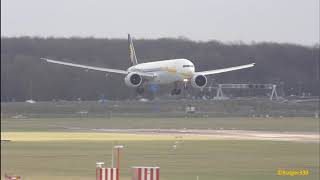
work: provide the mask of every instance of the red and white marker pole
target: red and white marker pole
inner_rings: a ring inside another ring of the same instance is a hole
[[[120,171],[120,149],[124,148],[124,146],[122,145],[117,145],[113,147],[116,149],[117,149],[117,171],[118,169],[117,177],[118,175],[117,179],[119,179]]]
[[[103,167],[104,163],[105,162],[96,162],[96,180],[100,180],[100,169]]]

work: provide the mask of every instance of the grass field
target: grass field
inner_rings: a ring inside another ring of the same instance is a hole
[[[9,139],[13,142],[1,143],[1,173],[2,177],[5,172],[18,174],[23,176],[23,180],[54,180],[58,179],[73,180],[87,180],[95,178],[95,161],[104,161],[109,166],[111,162],[111,150],[114,144],[122,144],[126,146],[123,152],[121,175],[122,180],[130,180],[130,166],[161,166],[161,180],[195,180],[198,175],[200,180],[211,180],[215,179],[224,180],[247,180],[292,179],[315,180],[319,179],[319,143],[277,141],[235,140],[217,140],[196,136],[151,135],[114,134],[93,132],[71,132],[65,127],[98,128],[168,128],[231,129],[275,131],[310,132],[319,132],[319,119],[309,118],[133,118],[129,119],[116,117],[117,118],[59,118],[1,119],[1,139]],[[299,170],[308,169],[311,175],[298,177],[277,176],[277,169]],[[178,145],[175,150],[172,145]]]
[[[197,139],[197,137],[184,138],[177,140],[174,136],[155,135],[150,135],[146,136],[142,135],[136,136],[127,135],[115,136],[114,134],[92,133],[89,138],[87,133],[80,133],[74,136],[74,133],[48,132],[43,133],[25,132],[16,132],[12,133],[2,133],[2,137],[13,139],[13,142],[2,144],[1,151],[1,173],[8,172],[15,173],[23,176],[23,180],[43,180],[64,179],[69,180],[73,179],[77,180],[94,179],[95,175],[95,161],[104,161],[110,165],[111,149],[114,144],[124,144],[125,148],[123,152],[122,167],[121,175],[123,180],[128,180],[130,175],[129,167],[138,165],[151,166],[161,166],[161,179],[170,180],[194,180],[198,175],[201,180],[222,179],[241,179],[245,180],[252,179],[319,179],[319,144],[313,143],[280,142],[266,141],[247,141],[215,140]],[[275,175],[278,169],[307,169],[311,172],[309,176],[301,177],[285,177]],[[178,144],[176,149],[171,148],[174,144]]]
[[[235,129],[248,130],[271,131],[296,131],[319,132],[319,119],[303,117],[289,118],[125,118],[115,117],[113,118],[37,118],[21,119],[3,118],[1,121],[1,130],[4,131],[71,131],[67,128],[77,127],[90,129],[95,128],[152,128],[156,129],[161,128],[168,129],[175,128],[184,129],[182,128],[203,129]]]
[[[221,101],[217,100],[172,100],[158,100],[143,102],[134,100],[124,101],[108,101],[105,103],[100,103],[96,101],[69,101],[47,102],[38,102],[33,104],[22,102],[1,103],[1,107],[2,117],[11,117],[20,114],[29,117],[38,117],[45,118],[50,117],[54,118],[69,117],[79,117],[79,113],[84,111],[89,113],[85,115],[92,117],[104,117],[106,118],[110,116],[121,117],[145,117],[152,118],[157,117],[161,118],[178,117],[182,117],[186,116],[185,107],[189,105],[196,107],[196,113],[191,116],[204,117],[259,117],[268,115],[274,117],[314,117],[315,112],[319,110],[319,101],[310,101],[296,102],[299,98],[295,100],[288,97],[290,99],[282,99],[278,101],[271,101],[267,98],[253,98],[245,98],[225,100]]]

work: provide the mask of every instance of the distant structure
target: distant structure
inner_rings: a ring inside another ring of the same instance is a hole
[[[196,111],[196,107],[189,104],[189,106],[188,104],[185,108],[185,112],[188,114],[194,114]]]
[[[226,99],[225,95],[224,97],[223,89],[262,89],[271,90],[271,93],[269,97],[270,100],[278,100],[277,85],[275,84],[218,84],[216,88],[217,90],[216,97],[215,95],[214,99]],[[211,91],[211,88],[213,87],[209,87],[209,91]]]

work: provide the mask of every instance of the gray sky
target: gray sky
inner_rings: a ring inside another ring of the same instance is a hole
[[[176,37],[183,36],[193,40],[198,40],[205,41],[214,39],[226,42],[241,41],[248,42],[255,41],[257,42],[264,41],[287,42],[308,45],[312,45],[319,42],[319,0],[156,0],[44,0],[1,0],[1,36],[20,36],[24,35],[33,36],[50,36],[63,37],[78,36],[85,37],[89,36],[115,38],[126,38],[126,34],[130,33],[136,38],[145,38]]]

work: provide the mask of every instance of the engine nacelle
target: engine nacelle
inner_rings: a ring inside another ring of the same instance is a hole
[[[141,82],[142,84],[142,79],[140,75],[135,73],[129,73],[125,78],[125,84],[130,87],[136,87],[140,86]]]
[[[207,78],[203,75],[194,75],[191,80],[191,85],[196,88],[202,88],[206,86],[207,82]]]

